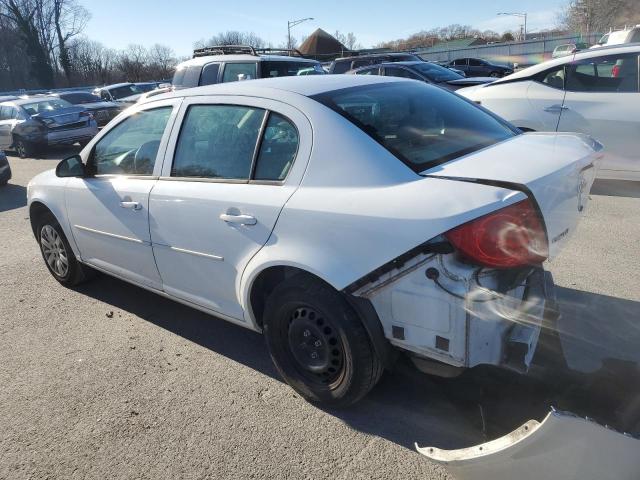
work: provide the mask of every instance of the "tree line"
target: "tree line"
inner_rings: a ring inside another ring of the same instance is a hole
[[[114,50],[84,36],[83,33],[91,14],[76,0],[0,0],[0,91],[20,89],[66,87],[111,83],[122,81],[143,81],[153,79],[169,79],[179,59],[170,47],[157,44],[149,48],[139,45],[132,45],[122,50]]]

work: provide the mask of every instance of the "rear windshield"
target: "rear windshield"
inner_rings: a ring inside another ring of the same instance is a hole
[[[326,74],[318,62],[318,64],[308,62],[271,61],[264,61],[261,66],[262,70],[262,78],[289,76],[317,75]]]
[[[464,78],[464,77],[445,67],[432,63],[424,62],[411,66],[416,70],[433,82],[437,83],[460,79]]]
[[[515,129],[472,103],[440,88],[417,82],[401,81],[390,83],[355,87],[327,92],[312,97],[316,100],[344,116],[410,167],[413,171],[418,173],[455,158],[486,147],[516,135]]]
[[[43,100],[31,103],[25,103],[20,106],[26,110],[29,115],[34,115],[40,113],[66,108],[72,106],[72,104],[62,99],[56,98],[50,98],[52,99]]]

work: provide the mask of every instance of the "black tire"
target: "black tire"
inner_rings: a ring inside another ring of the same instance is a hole
[[[264,331],[269,352],[278,371],[286,382],[305,399],[311,402],[324,404],[331,407],[343,407],[353,404],[363,397],[376,385],[383,371],[382,364],[359,317],[341,294],[322,282],[307,275],[299,274],[287,280],[276,287],[266,302],[264,317]]]
[[[36,235],[44,262],[51,274],[58,282],[67,287],[72,287],[81,283],[91,277],[92,270],[78,262],[61,227],[55,217],[51,213],[46,213],[39,218],[36,227]],[[66,268],[60,268],[64,263],[63,259],[66,259]],[[50,246],[55,246],[55,250],[52,254]],[[59,242],[52,240],[52,237],[59,238]],[[53,235],[51,229],[54,231],[57,236]],[[60,259],[60,263],[56,262]]]
[[[16,154],[21,158],[27,158],[31,156],[35,153],[35,149],[33,145],[28,141],[24,140],[20,137],[14,137],[13,143]]]
[[[490,76],[490,77],[497,78],[499,78],[503,76],[498,72],[492,72],[491,71]]]

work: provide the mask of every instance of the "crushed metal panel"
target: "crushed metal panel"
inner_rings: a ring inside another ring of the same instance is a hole
[[[509,434],[484,444],[457,450],[443,450],[433,447],[416,447],[418,451],[433,461],[444,466],[448,472],[458,480],[530,480],[551,479],[574,480],[636,480],[640,478],[640,440],[600,425],[592,421],[565,412],[551,411],[542,422],[531,420]]]

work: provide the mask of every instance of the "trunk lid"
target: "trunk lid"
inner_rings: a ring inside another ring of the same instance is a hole
[[[57,126],[78,122],[80,119],[80,113],[86,111],[85,107],[77,106],[69,107],[43,112],[33,115],[33,118],[43,120],[47,119],[46,125]]]
[[[575,229],[581,215],[586,209],[589,193],[596,174],[597,162],[601,157],[602,145],[588,136],[578,134],[526,133],[427,170],[420,175],[432,177],[491,184],[523,191],[537,203],[544,221],[549,245],[550,259],[557,254]]]

